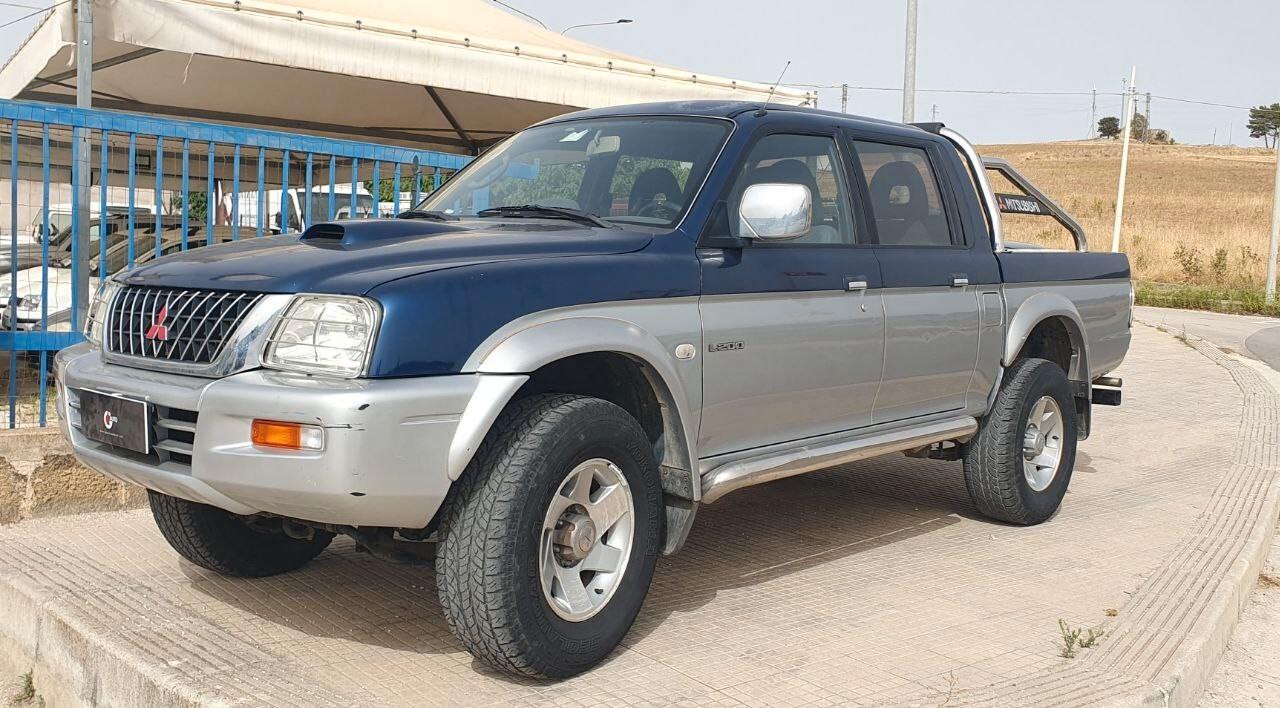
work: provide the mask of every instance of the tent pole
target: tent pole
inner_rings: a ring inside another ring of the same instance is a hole
[[[89,238],[91,211],[91,184],[90,163],[92,130],[80,129],[73,144],[77,177],[73,199],[76,226],[73,245],[74,271],[71,322],[73,331],[83,328],[86,322],[90,294],[89,285]],[[93,0],[77,0],[76,84],[76,105],[80,108],[92,108],[93,41]],[[105,213],[106,205],[102,204],[99,211]],[[155,202],[159,206],[159,194]],[[105,180],[105,174],[99,178]]]
[[[431,86],[424,87],[448,123],[462,140],[470,146],[471,154],[475,155],[479,153],[479,148],[475,141],[468,135],[455,118],[452,113],[445,104],[435,88]]]

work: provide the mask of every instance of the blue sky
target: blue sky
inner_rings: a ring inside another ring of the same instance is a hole
[[[1131,65],[1138,65],[1138,88],[1156,95],[1240,105],[1280,102],[1280,43],[1275,38],[1280,22],[1280,2],[1233,0],[1072,0],[920,0],[918,87],[922,89],[989,89],[1118,93]],[[558,31],[572,24],[628,17],[633,24],[572,30],[576,37],[632,54],[706,73],[771,82],[790,59],[786,83],[901,87],[905,0],[738,0],[731,2],[700,0],[507,0]],[[935,103],[940,119],[983,142],[1019,142],[1083,138],[1090,127],[1090,96],[997,96],[922,92],[918,95],[917,120],[928,119]],[[1261,145],[1247,137],[1245,112],[1154,99],[1153,125],[1168,129],[1179,142],[1200,143],[1233,139],[1236,144]],[[901,115],[901,97],[895,92],[850,90],[850,112],[897,120]],[[7,56],[30,30],[34,19],[0,29],[0,54]],[[0,24],[32,11],[15,5],[45,5],[49,0],[13,0],[0,7]],[[1122,101],[1117,95],[1099,97],[1098,116],[1118,115]],[[820,106],[839,109],[840,89],[821,89]]]

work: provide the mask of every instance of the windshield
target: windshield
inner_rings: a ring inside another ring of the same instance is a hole
[[[714,119],[663,117],[588,119],[535,127],[519,133],[485,154],[418,205],[420,209],[465,217],[492,214],[484,210],[531,205],[580,210],[612,222],[663,227],[674,225],[684,213],[728,135],[731,124]]]

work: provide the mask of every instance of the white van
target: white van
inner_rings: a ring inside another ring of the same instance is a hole
[[[356,185],[354,210],[352,202],[352,185],[339,183],[333,187],[333,211],[330,217],[330,186],[313,186],[310,195],[312,222],[357,218],[369,218],[390,210],[391,202],[382,202],[376,214],[373,195],[362,185]],[[223,203],[227,219],[238,223],[241,230],[258,228],[259,192],[254,190],[226,196]],[[288,232],[302,231],[311,224],[306,223],[306,208],[307,192],[304,187],[288,189]],[[261,193],[267,217],[262,223],[264,231],[277,234],[282,232],[282,189],[271,189]],[[232,205],[238,206],[238,212],[233,213]]]

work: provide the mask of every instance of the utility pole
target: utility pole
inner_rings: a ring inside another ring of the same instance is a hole
[[[1122,100],[1121,110],[1118,116],[1119,120],[1123,123],[1127,104],[1129,88],[1127,78],[1122,77],[1122,83],[1121,102]]]
[[[937,123],[938,115],[938,108],[937,104],[933,104],[931,110],[931,122]]]
[[[1131,78],[1128,85],[1128,92],[1125,97],[1123,128],[1121,164],[1116,204],[1112,243],[1112,252],[1119,252],[1120,246],[1121,225],[1123,217],[1131,128],[1133,116],[1133,111],[1136,106],[1136,96],[1134,92],[1134,85],[1136,81],[1136,66],[1131,69]]]
[[[1280,139],[1276,139],[1275,143],[1276,157],[1276,166],[1275,181],[1273,187],[1273,205],[1268,262],[1267,267],[1267,278],[1265,292],[1265,302],[1272,305],[1275,301],[1277,270],[1277,256],[1280,249]]]
[[[73,144],[73,158],[78,176],[75,195],[77,227],[73,242],[75,274],[72,285],[74,308],[71,321],[72,331],[79,331],[86,322],[90,294],[89,267],[89,237],[91,213],[90,130],[81,127],[78,131],[78,138]],[[76,83],[76,104],[78,108],[90,108],[92,103],[93,43],[93,0],[77,0]],[[105,204],[100,206],[100,212],[105,213]],[[157,208],[159,208],[159,194],[157,196]]]
[[[848,83],[842,83],[841,88],[841,113],[847,113],[848,95]]]
[[[1097,125],[1097,120],[1096,116],[1097,108],[1097,91],[1096,86],[1092,89],[1091,112],[1091,116],[1087,135],[1087,139],[1091,139],[1096,135]]]
[[[915,122],[915,102],[917,31],[918,0],[907,0],[906,53],[904,67],[903,110],[903,123]]]
[[[1145,98],[1145,116],[1146,120],[1144,125],[1143,136],[1143,142],[1149,142],[1152,128],[1151,117],[1151,93],[1146,91]]]

